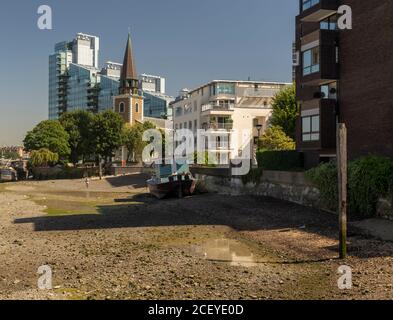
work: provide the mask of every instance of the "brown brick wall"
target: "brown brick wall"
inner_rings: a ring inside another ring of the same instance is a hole
[[[348,130],[348,144],[350,157],[354,158],[371,153],[385,154],[393,157],[393,1],[370,0],[366,1],[352,0],[346,0],[342,3],[352,6],[353,14],[353,30],[340,31],[340,104],[341,120],[347,124]]]

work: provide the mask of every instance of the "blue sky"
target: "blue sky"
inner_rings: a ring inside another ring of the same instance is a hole
[[[216,0],[114,0],[108,1],[86,0],[11,0],[5,0],[1,2],[0,13],[0,146],[6,144],[20,144],[26,132],[39,122],[47,118],[48,74],[48,55],[53,52],[54,44],[64,40],[71,40],[78,31],[99,36],[101,41],[100,65],[108,60],[121,62],[127,38],[128,27],[131,27],[135,55],[138,72],[162,75],[167,78],[167,92],[175,96],[182,87],[192,88],[214,79],[246,79],[250,77],[254,80],[291,81],[291,47],[294,36],[295,16],[298,11],[298,0],[244,0],[240,1]],[[38,7],[43,4],[50,5],[53,11],[53,31],[44,31],[37,29]]]

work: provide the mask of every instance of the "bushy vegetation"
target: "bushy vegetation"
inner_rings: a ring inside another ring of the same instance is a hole
[[[51,166],[55,164],[59,161],[59,155],[56,153],[54,153],[47,149],[44,148],[39,150],[35,150],[31,152],[31,157],[30,162],[32,166],[37,167],[46,167]]]
[[[60,159],[68,159],[71,151],[69,144],[69,136],[59,121],[53,120],[48,120],[40,123],[31,131],[28,132],[24,140],[24,147],[27,152],[37,151],[41,149],[46,149],[53,153],[56,153]]]
[[[380,197],[392,197],[393,162],[390,158],[378,156],[368,156],[356,160],[349,163],[348,170],[349,211],[352,216],[364,218],[375,216],[377,203]],[[332,210],[337,210],[338,206],[338,177],[337,168],[335,163],[327,163],[311,170],[306,173],[307,176],[321,192],[321,197],[325,205]]]
[[[260,150],[277,151],[286,150],[284,151],[291,150],[295,150],[295,141],[287,135],[281,127],[277,126],[273,126],[268,128],[262,136],[259,141],[258,146]]]
[[[273,111],[271,121],[271,126],[278,126],[282,128],[286,135],[295,140],[296,120],[299,114],[299,108],[298,104],[296,100],[296,92],[295,85],[291,85],[293,86],[288,86],[283,89],[274,97],[272,105]]]

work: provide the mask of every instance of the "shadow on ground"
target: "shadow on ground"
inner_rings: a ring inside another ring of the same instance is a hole
[[[280,233],[291,232],[295,230],[326,237],[333,239],[337,239],[337,220],[336,216],[301,206],[268,198],[222,196],[213,194],[191,197],[180,200],[174,199],[159,201],[153,198],[148,194],[141,194],[124,199],[117,199],[115,205],[103,205],[97,206],[97,215],[84,215],[44,216],[20,219],[15,220],[15,224],[33,224],[37,232],[128,228],[161,227],[188,226],[212,226],[216,225],[228,226],[239,231],[279,231]],[[350,249],[351,254],[358,256],[392,256],[386,251],[370,250],[366,253],[357,249],[356,240]],[[355,236],[358,232],[354,229],[349,231],[351,236]],[[337,247],[328,247],[324,250],[337,251]]]

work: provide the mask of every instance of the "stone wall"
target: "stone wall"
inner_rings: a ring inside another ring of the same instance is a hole
[[[201,174],[196,174],[197,179],[201,180],[210,192],[217,192],[221,194],[238,195],[245,195],[266,196],[307,206],[324,209],[321,204],[319,190],[313,186],[307,181],[303,172],[291,172],[265,171],[259,184],[249,183],[245,185],[241,178],[236,177],[212,176]]]

